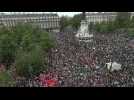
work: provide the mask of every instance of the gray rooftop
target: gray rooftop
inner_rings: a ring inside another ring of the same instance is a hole
[[[103,16],[107,15],[108,16],[113,15],[117,15],[117,12],[107,12],[101,13],[103,12],[100,12],[96,13],[86,13],[87,16],[98,15],[105,15]]]
[[[47,17],[51,16],[55,16],[59,17],[58,14],[43,14],[45,13],[41,14],[36,13],[38,14],[33,13],[35,14],[23,14],[19,13],[17,14],[0,14],[0,18],[3,17],[9,18],[12,17],[41,17],[46,16]]]

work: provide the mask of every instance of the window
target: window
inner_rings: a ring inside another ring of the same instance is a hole
[[[47,20],[46,24],[46,28],[48,28],[49,24]]]
[[[50,24],[50,28],[53,27],[53,23],[54,24],[52,20],[51,20]]]

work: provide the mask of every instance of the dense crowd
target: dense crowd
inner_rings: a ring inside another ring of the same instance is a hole
[[[67,86],[76,87],[99,86],[103,87],[108,86],[117,86],[121,87],[126,86],[133,86],[134,84],[134,76],[133,78],[134,72],[134,68],[133,70],[134,64],[134,52],[133,48],[128,48],[128,44],[130,40],[126,33],[119,33],[106,34],[94,33],[94,37],[92,42],[87,43],[83,42],[79,42],[75,37],[75,33],[70,33],[65,32],[67,33],[58,33],[56,34],[57,46],[52,51],[50,59],[51,61],[51,66],[49,72],[51,71],[56,75],[58,75],[58,79],[59,83],[58,86],[63,87],[69,87]],[[109,62],[116,62],[122,65],[121,70],[112,72],[107,69],[105,64]]]
[[[110,86],[119,87],[129,87],[134,86],[134,50],[127,45],[129,45],[129,41],[131,40],[125,32],[112,33],[106,34],[94,33],[93,41],[91,42],[80,42],[75,36],[76,33],[70,32],[60,32],[62,33],[57,33],[55,34],[56,38],[56,47],[52,49],[48,57],[49,69],[40,75],[39,78],[34,81],[27,81],[35,86],[52,87],[105,87],[112,87]],[[121,64],[121,70],[116,71],[111,71],[107,69],[106,64],[106,63],[110,63],[108,62],[116,62],[120,64]],[[28,86],[30,86],[29,83]]]

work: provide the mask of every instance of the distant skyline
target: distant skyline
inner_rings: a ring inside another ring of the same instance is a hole
[[[60,17],[63,16],[68,16],[73,17],[74,15],[82,13],[83,12],[0,12],[0,14],[5,13],[3,14],[7,14],[20,13],[26,13],[24,14],[29,13],[57,13]],[[93,12],[92,11],[92,13],[93,13]]]
[[[57,12],[59,16],[70,16],[71,17],[75,15],[75,14],[79,14],[83,12]]]

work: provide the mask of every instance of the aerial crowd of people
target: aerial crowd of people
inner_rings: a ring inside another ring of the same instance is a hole
[[[53,80],[49,80],[49,82],[48,83],[55,87],[114,87],[129,87],[134,86],[134,48],[130,48],[129,45],[129,41],[132,39],[125,32],[106,33],[105,34],[97,33],[92,33],[94,34],[93,41],[91,42],[80,42],[75,36],[76,33],[72,32],[61,32],[55,34],[56,43],[56,47],[52,49],[49,55],[48,60],[49,66],[50,66],[48,70],[44,72],[46,76],[47,75],[48,75],[47,79],[55,79]],[[107,68],[106,63],[110,63],[108,62],[115,62],[121,65],[121,69],[119,70],[115,70],[111,71],[111,70]],[[42,73],[41,77],[45,77]],[[47,87],[46,83],[44,87]],[[44,86],[42,85],[36,85],[39,86]],[[45,84],[46,80],[46,78],[44,82]]]
[[[124,33],[120,32],[111,34],[110,33],[108,34],[94,33],[93,41],[88,43],[82,42],[81,42],[75,37],[75,33],[67,32],[65,33],[58,33],[56,34],[57,38],[56,37],[57,42],[57,46],[52,51],[50,59],[51,66],[50,69],[53,73],[57,75],[59,81],[57,86],[66,87],[70,86],[73,87],[77,87],[98,86],[105,86],[103,87],[110,86],[117,86],[121,87],[126,86],[133,86],[134,84],[134,76],[133,78],[134,72],[134,50],[128,46],[130,39],[124,31]],[[116,62],[120,64],[121,64],[121,69],[117,71],[111,71],[107,69],[106,64],[106,63],[110,62]]]

